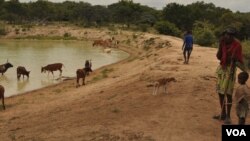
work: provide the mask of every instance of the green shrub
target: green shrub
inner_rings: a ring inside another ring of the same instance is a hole
[[[193,32],[194,38],[194,42],[200,45],[205,46],[212,46],[216,41],[217,40],[214,32],[214,25],[212,24],[207,21],[196,21],[194,24]]]
[[[66,32],[65,34],[64,32],[64,36],[63,34],[64,38],[72,37],[71,36],[71,34]]]
[[[155,29],[161,34],[163,34],[175,36],[180,36],[181,31],[176,27],[176,25],[167,21],[159,21],[161,22],[157,22],[155,26]]]
[[[147,32],[149,27],[149,25],[145,24],[139,24],[138,27],[139,30],[143,32]]]
[[[243,49],[244,61],[246,66],[250,69],[250,41],[245,41],[242,43]]]
[[[198,31],[194,32],[194,39],[195,43],[196,43],[203,46],[210,46],[215,43],[216,39],[216,38],[212,31],[208,29],[202,31]]]
[[[0,24],[0,37],[2,35],[6,35],[7,34],[7,30],[5,26],[2,24]]]

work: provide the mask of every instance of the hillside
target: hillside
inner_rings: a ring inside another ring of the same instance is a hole
[[[218,98],[215,89],[215,85],[216,79],[215,72],[218,62],[215,57],[216,49],[200,47],[195,44],[189,65],[184,65],[181,47],[182,43],[181,39],[169,36],[155,35],[147,33],[137,33],[126,31],[108,31],[104,29],[83,29],[75,27],[61,27],[51,26],[49,27],[39,27],[30,29],[31,32],[21,33],[17,36],[35,35],[42,34],[45,36],[63,35],[67,32],[81,40],[115,37],[115,39],[120,41],[119,48],[130,53],[130,57],[120,62],[95,70],[91,75],[86,78],[87,82],[86,86],[75,88],[75,80],[69,80],[59,84],[41,89],[29,92],[25,94],[11,97],[6,99],[6,109],[4,112],[0,107],[0,135],[1,141],[114,141],[181,141],[185,140],[190,141],[217,141],[221,140],[221,123],[212,119],[212,116],[220,112]],[[164,94],[162,88],[156,96],[152,96],[153,88],[151,85],[153,81],[165,77],[174,77],[178,82],[171,82],[167,87],[167,94]],[[17,37],[13,32],[2,38],[10,39]],[[234,107],[232,113],[232,123],[237,124]],[[250,118],[248,118],[246,123],[250,123]]]

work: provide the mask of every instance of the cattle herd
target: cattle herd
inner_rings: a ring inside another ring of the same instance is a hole
[[[85,67],[82,69],[77,69],[76,72],[76,87],[79,87],[80,85],[79,80],[82,79],[82,85],[85,85],[85,77],[90,73],[88,72],[92,72],[92,68],[91,70],[92,65],[91,60],[86,60],[85,63]],[[48,72],[48,75],[51,71],[52,75],[54,75],[53,72],[56,71],[60,71],[60,77],[62,74],[62,67],[65,66],[61,63],[56,63],[52,64],[48,64],[48,65],[41,68],[41,73],[45,73]],[[27,71],[25,67],[21,66],[18,66],[16,70],[17,74],[17,80],[19,80],[22,75],[24,80],[24,76],[26,76],[28,80],[30,72],[31,71]],[[2,73],[2,75],[10,68],[14,66],[12,64],[8,62],[8,59],[7,62],[4,64],[0,65],[0,73]],[[0,87],[0,99],[2,99],[3,110],[4,109],[5,111],[4,98],[4,94],[5,90],[3,86],[1,84]]]
[[[82,69],[77,69],[76,72],[76,87],[79,87],[80,85],[79,80],[82,79],[82,85],[85,85],[85,77],[90,73],[88,72],[92,72],[92,68],[91,70],[92,65],[91,60],[86,60],[85,63],[85,67]],[[102,40],[94,40],[92,46],[101,46],[105,48],[107,47],[109,48],[114,47],[118,47],[115,45],[119,44],[119,41],[116,41],[113,36],[111,39]],[[53,72],[56,71],[60,71],[60,77],[62,74],[62,66],[65,66],[61,63],[56,63],[52,64],[48,64],[48,65],[41,68],[41,73],[45,73],[48,72],[48,75],[51,71],[52,75],[54,75]],[[30,73],[30,71],[27,71],[25,67],[23,66],[18,66],[16,70],[17,74],[17,80],[19,80],[22,75],[24,80],[24,76],[26,76],[28,80]],[[14,66],[10,63],[8,61],[4,64],[0,65],[0,73],[4,74],[9,68],[13,67]],[[0,99],[2,99],[3,110],[4,108],[5,110],[4,99],[4,94],[5,90],[3,86],[1,84],[0,87]],[[104,51],[108,53],[112,52],[111,51],[111,49],[105,49]]]

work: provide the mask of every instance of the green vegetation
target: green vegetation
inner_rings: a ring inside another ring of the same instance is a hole
[[[208,21],[202,22],[198,21],[194,23],[194,25],[193,34],[195,38],[195,42],[198,44],[202,45],[203,46],[210,46],[214,43],[216,42],[216,38],[214,33],[213,30],[214,29],[213,25],[207,22]]]
[[[114,69],[113,68],[107,69],[109,68],[106,68],[102,70],[100,74],[92,79],[93,82],[94,80],[94,82],[102,79],[107,78],[109,73],[114,71]]]
[[[7,34],[7,30],[4,24],[0,23],[0,37],[2,35],[6,35]]]
[[[233,12],[228,9],[217,7],[213,3],[196,2],[191,4],[185,5],[174,3],[167,4],[162,10],[157,10],[153,8],[135,3],[131,0],[121,0],[116,3],[111,4],[107,6],[94,5],[84,2],[65,1],[61,3],[55,3],[44,0],[39,0],[34,2],[20,3],[19,0],[0,0],[0,21],[10,24],[22,24],[21,29],[15,33],[27,31],[35,25],[45,25],[49,22],[72,23],[79,26],[88,27],[97,27],[106,26],[114,32],[116,30],[117,26],[126,29],[145,31],[152,31],[153,28],[161,34],[171,35],[181,37],[181,34],[188,30],[194,30],[196,42],[202,45],[210,46],[214,43],[224,29],[229,26],[232,26],[238,29],[239,33],[238,39],[243,40],[249,40],[250,36],[250,13]],[[0,25],[0,35],[6,35],[6,30]],[[70,34],[65,33],[65,37],[70,37]]]
[[[78,38],[70,36],[69,37],[64,35],[65,36],[49,36],[41,35],[37,35],[35,36],[24,36],[14,38],[16,39],[25,39],[40,40],[75,40]]]
[[[249,69],[250,67],[250,41],[245,41],[242,43],[243,49],[244,59],[245,63]]]
[[[155,27],[157,31],[161,34],[163,34],[175,36],[180,36],[180,32],[181,32],[176,26],[176,25],[167,21],[161,21],[157,23],[156,23]]]
[[[144,42],[144,44],[143,49],[147,51],[148,50],[150,49],[150,45],[154,45],[155,43],[155,38],[151,38],[147,40]]]
[[[102,76],[103,78],[107,78],[108,77],[108,73],[113,72],[115,70],[113,68],[107,69],[109,68],[105,68],[105,69],[101,71]]]

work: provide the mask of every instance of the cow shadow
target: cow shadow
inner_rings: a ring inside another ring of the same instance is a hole
[[[1,75],[0,73],[0,81],[1,81],[5,82],[3,81],[8,82],[9,81],[8,77],[4,75]]]
[[[20,91],[24,90],[27,85],[28,85],[29,81],[29,79],[19,79],[21,80],[17,81],[17,90]]]
[[[60,77],[58,78],[59,77],[48,76],[42,79],[41,80],[41,84],[42,86],[46,86],[58,83],[59,81],[60,83]]]

